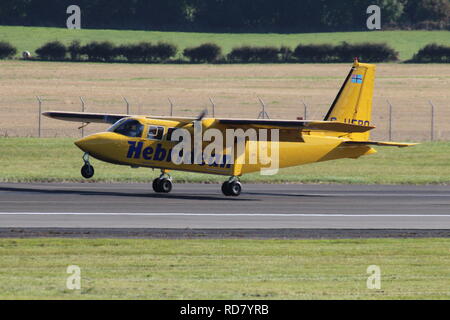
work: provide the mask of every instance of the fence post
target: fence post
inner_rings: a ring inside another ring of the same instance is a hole
[[[212,107],[212,117],[215,118],[215,104],[212,98],[210,97],[209,99],[211,103]]]
[[[37,95],[38,105],[39,105],[38,108],[39,115],[38,118],[38,137],[41,138],[41,125],[42,109],[42,101],[40,97],[38,96]]]
[[[435,126],[435,107],[431,100],[430,99],[429,103],[431,106],[431,141],[434,141],[435,137],[434,138]]]
[[[174,105],[171,99],[169,97],[168,100],[170,104],[170,116],[173,117],[173,107]]]
[[[130,115],[130,105],[128,101],[124,96],[123,98],[126,104],[127,115]]]
[[[266,106],[263,100],[259,97],[258,98],[258,99],[262,107],[262,111],[259,113],[258,118],[259,119],[270,119],[269,115],[268,114],[265,110]]]
[[[85,112],[85,103],[82,97],[80,95],[80,99],[82,106],[82,112]],[[83,139],[84,136],[84,124],[82,124],[81,131],[81,135]]]
[[[307,111],[308,107],[304,101],[303,99],[302,102],[302,103],[304,107],[304,120],[307,120]]]
[[[389,100],[387,100],[387,102],[389,106],[389,141],[392,141],[392,121],[393,107]]]

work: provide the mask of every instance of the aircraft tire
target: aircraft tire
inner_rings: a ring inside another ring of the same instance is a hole
[[[171,180],[167,179],[161,179],[158,184],[158,189],[159,189],[161,193],[165,193],[167,194],[171,192],[173,187],[173,184]]]
[[[153,186],[152,184],[153,190],[157,193],[169,193],[172,191],[173,185],[172,181],[168,179],[162,178],[158,178],[153,181]]]
[[[230,183],[227,181],[225,181],[222,185],[222,189],[221,187],[222,193],[226,196],[231,196],[230,189],[230,185],[229,187]]]
[[[229,191],[231,196],[236,197],[240,196],[242,191],[242,184],[238,181],[234,181],[229,184]]]
[[[242,184],[238,181],[236,181],[230,182],[227,181],[223,183],[222,187],[222,191],[225,196],[230,196],[237,197],[241,194],[242,190]]]
[[[152,187],[154,191],[154,192],[159,193],[160,193],[159,188],[159,183],[161,179],[160,178],[156,178],[153,182]]]
[[[93,177],[95,173],[93,166],[85,164],[81,169],[81,174],[84,178],[89,179]]]

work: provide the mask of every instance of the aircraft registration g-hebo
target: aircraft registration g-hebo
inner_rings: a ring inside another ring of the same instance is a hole
[[[238,178],[245,174],[259,171],[263,174],[275,174],[278,169],[324,161],[347,158],[353,159],[376,153],[372,146],[383,146],[406,147],[414,144],[370,141],[369,136],[372,129],[371,117],[375,75],[375,65],[359,63],[356,59],[350,72],[323,121],[313,121],[250,119],[230,119],[208,118],[204,112],[199,118],[154,117],[107,114],[56,112],[45,112],[45,116],[61,120],[86,123],[107,123],[114,124],[105,132],[98,133],[74,142],[84,153],[83,159],[85,163],[81,170],[82,176],[88,179],[94,176],[94,169],[89,161],[89,156],[112,164],[161,169],[161,176],[153,181],[153,191],[160,193],[169,193],[172,189],[172,179],[168,171],[185,171],[221,175],[230,177],[222,186],[222,192],[227,196],[239,196],[243,188]]]

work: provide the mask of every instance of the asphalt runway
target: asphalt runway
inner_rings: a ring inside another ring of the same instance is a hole
[[[244,230],[269,234],[275,230],[285,234],[289,230],[319,230],[335,230],[352,230],[361,236],[370,230],[392,230],[424,233],[433,235],[432,231],[450,235],[450,186],[378,186],[356,185],[244,185],[244,191],[240,198],[225,198],[220,191],[220,185],[175,184],[173,192],[167,195],[155,194],[147,184],[62,184],[0,184],[0,232],[10,232],[19,228],[33,229],[37,228],[67,230],[113,230],[118,231],[149,230],[210,230],[214,234],[221,230]]]

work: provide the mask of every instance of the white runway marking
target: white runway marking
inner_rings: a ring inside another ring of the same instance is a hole
[[[433,217],[446,218],[450,218],[450,215],[442,214],[434,214],[430,215],[424,214],[269,214],[247,213],[235,214],[213,213],[95,213],[83,212],[79,213],[69,212],[52,212],[48,213],[42,212],[0,212],[0,216],[5,215],[68,215],[91,216],[95,215],[114,216],[155,216],[159,217],[164,216],[171,216],[175,217],[179,216],[188,217],[190,216],[195,217],[269,217],[323,217],[352,218],[356,217],[365,218],[389,218],[393,217],[418,218],[428,218]]]

